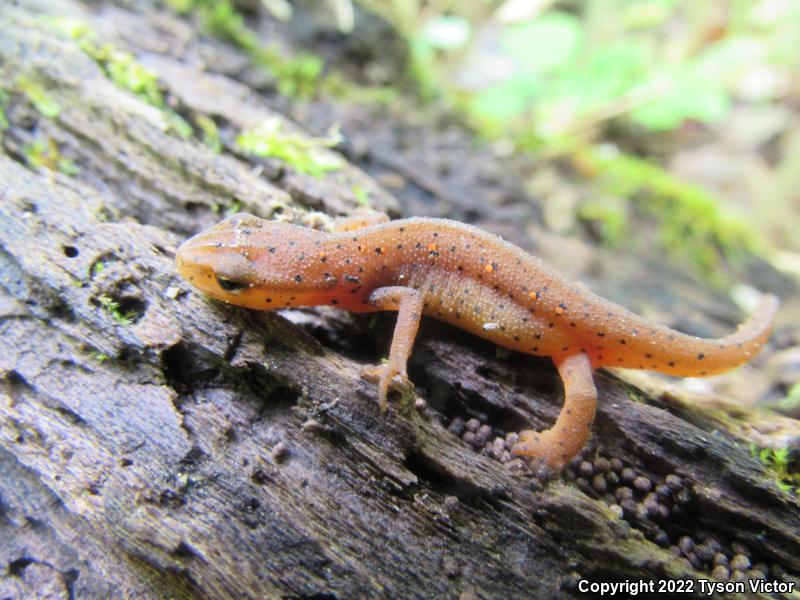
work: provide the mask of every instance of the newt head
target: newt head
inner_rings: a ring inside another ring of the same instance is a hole
[[[283,222],[265,220],[248,214],[236,214],[186,240],[176,251],[176,264],[180,275],[205,294],[228,303],[251,308],[265,309],[314,304],[314,297],[319,295],[321,282],[317,281],[318,277],[307,277],[302,256],[311,254],[322,233]]]

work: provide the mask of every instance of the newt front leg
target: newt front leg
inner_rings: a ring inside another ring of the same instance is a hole
[[[399,374],[404,383],[408,383],[407,370],[407,362],[412,350],[413,343],[418,330],[423,308],[423,295],[415,289],[401,286],[392,286],[375,289],[368,297],[368,302],[377,310],[398,310],[398,315],[387,363],[370,368],[365,374],[378,379],[379,402],[382,409],[386,409],[388,388],[393,377]]]
[[[564,386],[564,405],[553,427],[540,433],[529,430],[520,432],[520,441],[512,447],[512,452],[517,455],[528,456],[556,470],[560,469],[584,447],[590,433],[596,410],[597,393],[593,381],[591,361],[585,353],[580,353],[555,361]]]

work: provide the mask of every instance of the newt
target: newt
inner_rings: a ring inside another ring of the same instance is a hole
[[[718,339],[702,339],[651,322],[564,279],[544,262],[508,242],[475,227],[445,219],[411,218],[375,224],[358,219],[347,222],[331,233],[239,213],[182,243],[175,257],[180,274],[203,293],[230,304],[261,310],[328,305],[358,313],[393,310],[399,312],[387,362],[372,371],[378,382],[378,399],[385,409],[390,383],[395,376],[409,384],[406,367],[422,315],[435,317],[509,349],[534,355],[551,357],[564,384],[564,405],[553,427],[542,432],[522,431],[511,452],[559,470],[585,446],[594,420],[597,397],[592,371],[601,367],[644,369],[680,376],[707,376],[729,370],[750,360],[766,342],[779,301],[773,296],[765,296],[758,308],[736,332]]]

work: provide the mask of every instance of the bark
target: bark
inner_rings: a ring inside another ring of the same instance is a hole
[[[202,37],[164,8],[25,2],[0,6],[0,80],[9,93],[0,157],[0,277],[0,598],[52,597],[291,598],[419,597],[476,598],[577,595],[577,580],[708,578],[711,570],[674,554],[683,536],[768,566],[771,578],[800,573],[800,507],[795,497],[782,491],[739,439],[717,428],[721,421],[685,406],[672,409],[609,374],[597,374],[600,402],[593,443],[571,477],[543,480],[474,449],[457,435],[464,420],[474,416],[498,434],[553,422],[562,391],[550,361],[497,353],[491,346],[444,325],[425,323],[416,347],[410,373],[427,405],[417,410],[397,400],[385,414],[377,406],[375,385],[360,379],[361,366],[386,354],[393,318],[354,318],[331,310],[254,313],[205,300],[178,277],[173,264],[174,247],[189,233],[217,221],[219,211],[233,206],[266,216],[312,208],[332,215],[356,210],[360,188],[378,209],[397,210],[396,201],[366,174],[350,164],[320,179],[299,174],[275,161],[242,157],[232,144],[235,132],[274,117],[289,131],[296,127],[243,82],[201,67],[201,56],[234,59],[238,54]],[[112,82],[98,64],[43,15],[78,18],[119,48],[134,48],[140,61],[157,71],[170,105],[191,124],[199,114],[215,118],[225,149],[217,155],[195,136],[185,140],[170,126],[166,113]],[[31,165],[25,151],[36,138],[50,140],[80,168],[74,176]],[[45,90],[56,115],[37,107],[35,89]],[[617,486],[633,490],[630,503],[612,496]],[[632,470],[611,475],[613,457]],[[478,210],[472,196],[459,211]]]

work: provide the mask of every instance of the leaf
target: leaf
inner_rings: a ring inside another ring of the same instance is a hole
[[[467,42],[471,35],[471,27],[469,22],[465,18],[456,16],[441,16],[427,22],[421,31],[420,35],[421,41],[434,48],[445,50],[453,50],[463,47]]]
[[[631,118],[641,125],[652,130],[667,130],[677,128],[685,119],[693,119],[703,122],[714,122],[723,118],[729,110],[730,100],[726,91],[721,83],[701,76],[681,67],[676,66],[656,75],[647,85],[661,93],[654,100],[632,111]]]
[[[501,39],[501,46],[504,52],[519,65],[519,71],[528,74],[545,74],[554,72],[572,64],[583,41],[582,27],[580,21],[575,17],[566,13],[552,11],[534,20],[514,25],[505,32]]]

